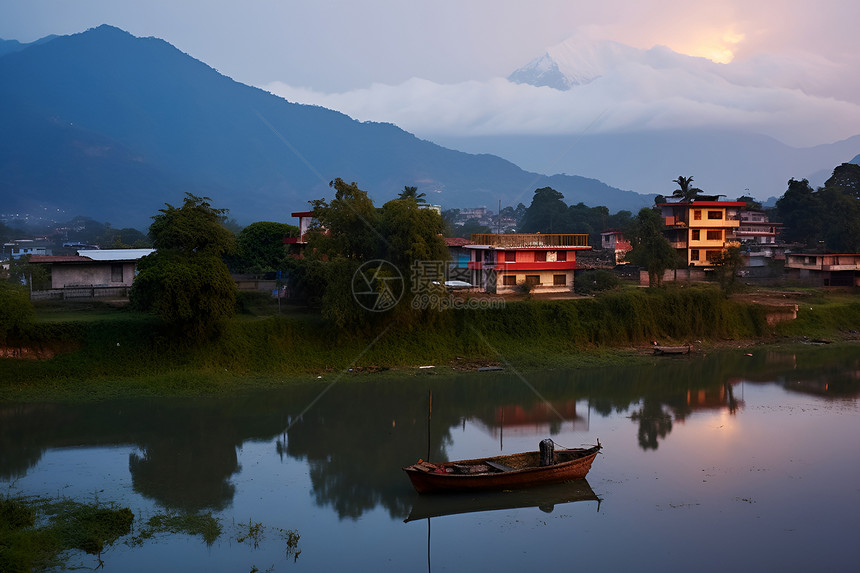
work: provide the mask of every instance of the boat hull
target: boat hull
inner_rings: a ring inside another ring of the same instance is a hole
[[[599,444],[593,448],[557,451],[558,461],[552,465],[540,466],[536,463],[540,456],[540,452],[531,452],[471,460],[462,460],[435,464],[423,462],[403,468],[409,477],[415,490],[419,493],[462,491],[478,491],[525,488],[545,484],[549,484],[585,478],[600,448]],[[493,471],[470,473],[457,473],[456,468],[479,467],[486,464],[507,467],[507,471]]]

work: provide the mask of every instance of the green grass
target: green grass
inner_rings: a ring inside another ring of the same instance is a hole
[[[65,309],[60,306],[40,307],[26,343],[58,353],[49,360],[2,360],[0,371],[0,400],[36,400],[40,399],[87,400],[126,396],[220,394],[251,387],[314,379],[345,371],[407,370],[422,365],[445,366],[473,361],[501,363],[522,370],[569,366],[607,364],[630,359],[631,350],[651,343],[713,345],[733,340],[837,337],[860,326],[860,301],[852,295],[831,295],[817,290],[802,294],[803,304],[796,321],[768,327],[762,307],[727,300],[717,288],[700,285],[659,289],[621,289],[585,299],[516,301],[494,310],[451,310],[426,314],[418,321],[401,320],[390,324],[381,323],[358,334],[339,330],[313,312],[284,306],[281,314],[264,315],[267,300],[252,296],[245,313],[228,323],[218,339],[191,346],[179,343],[152,317],[102,305]]]
[[[95,503],[81,503],[70,500],[50,500],[39,498],[8,498],[0,499],[0,572],[26,572],[58,566],[62,563],[59,555],[67,550],[77,549],[96,556],[98,563],[102,563],[101,556],[106,547],[130,532],[134,517],[130,509]]]

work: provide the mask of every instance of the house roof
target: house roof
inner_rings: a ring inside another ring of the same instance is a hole
[[[85,257],[70,255],[32,255],[30,259],[30,263],[75,263],[73,262],[83,263],[92,262],[92,259]]]
[[[703,207],[746,207],[747,203],[745,202],[721,201],[708,201],[700,200],[702,201],[684,202],[672,202],[660,203],[659,206],[684,207],[690,208]]]
[[[135,261],[143,257],[153,253],[156,249],[110,249],[86,250],[82,249],[78,251],[78,255],[85,257],[95,261]]]
[[[443,239],[448,247],[461,247],[468,244],[472,244],[470,240],[464,238],[452,237],[447,237]]]
[[[104,250],[79,250],[77,255],[31,255],[30,262],[35,263],[77,263],[110,262],[136,261],[145,256],[154,252],[155,249],[108,249]]]

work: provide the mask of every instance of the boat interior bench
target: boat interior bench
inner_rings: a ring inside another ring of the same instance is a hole
[[[500,472],[507,472],[514,471],[515,468],[499,463],[491,461],[484,462],[493,469]]]

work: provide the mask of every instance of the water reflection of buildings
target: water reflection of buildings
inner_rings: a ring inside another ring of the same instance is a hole
[[[686,408],[687,412],[691,413],[699,411],[716,411],[727,409],[731,414],[735,414],[738,409],[743,409],[744,405],[743,399],[736,399],[733,386],[740,383],[740,380],[730,380],[718,387],[702,388],[691,388],[686,391]],[[676,420],[683,421],[683,417],[676,416]]]
[[[512,437],[519,437],[556,435],[563,430],[584,431],[589,430],[589,417],[577,414],[577,400],[551,402],[545,401],[527,405],[517,404],[508,404],[495,407],[492,417],[482,417],[475,420],[476,425],[494,437],[502,442],[505,436]]]

